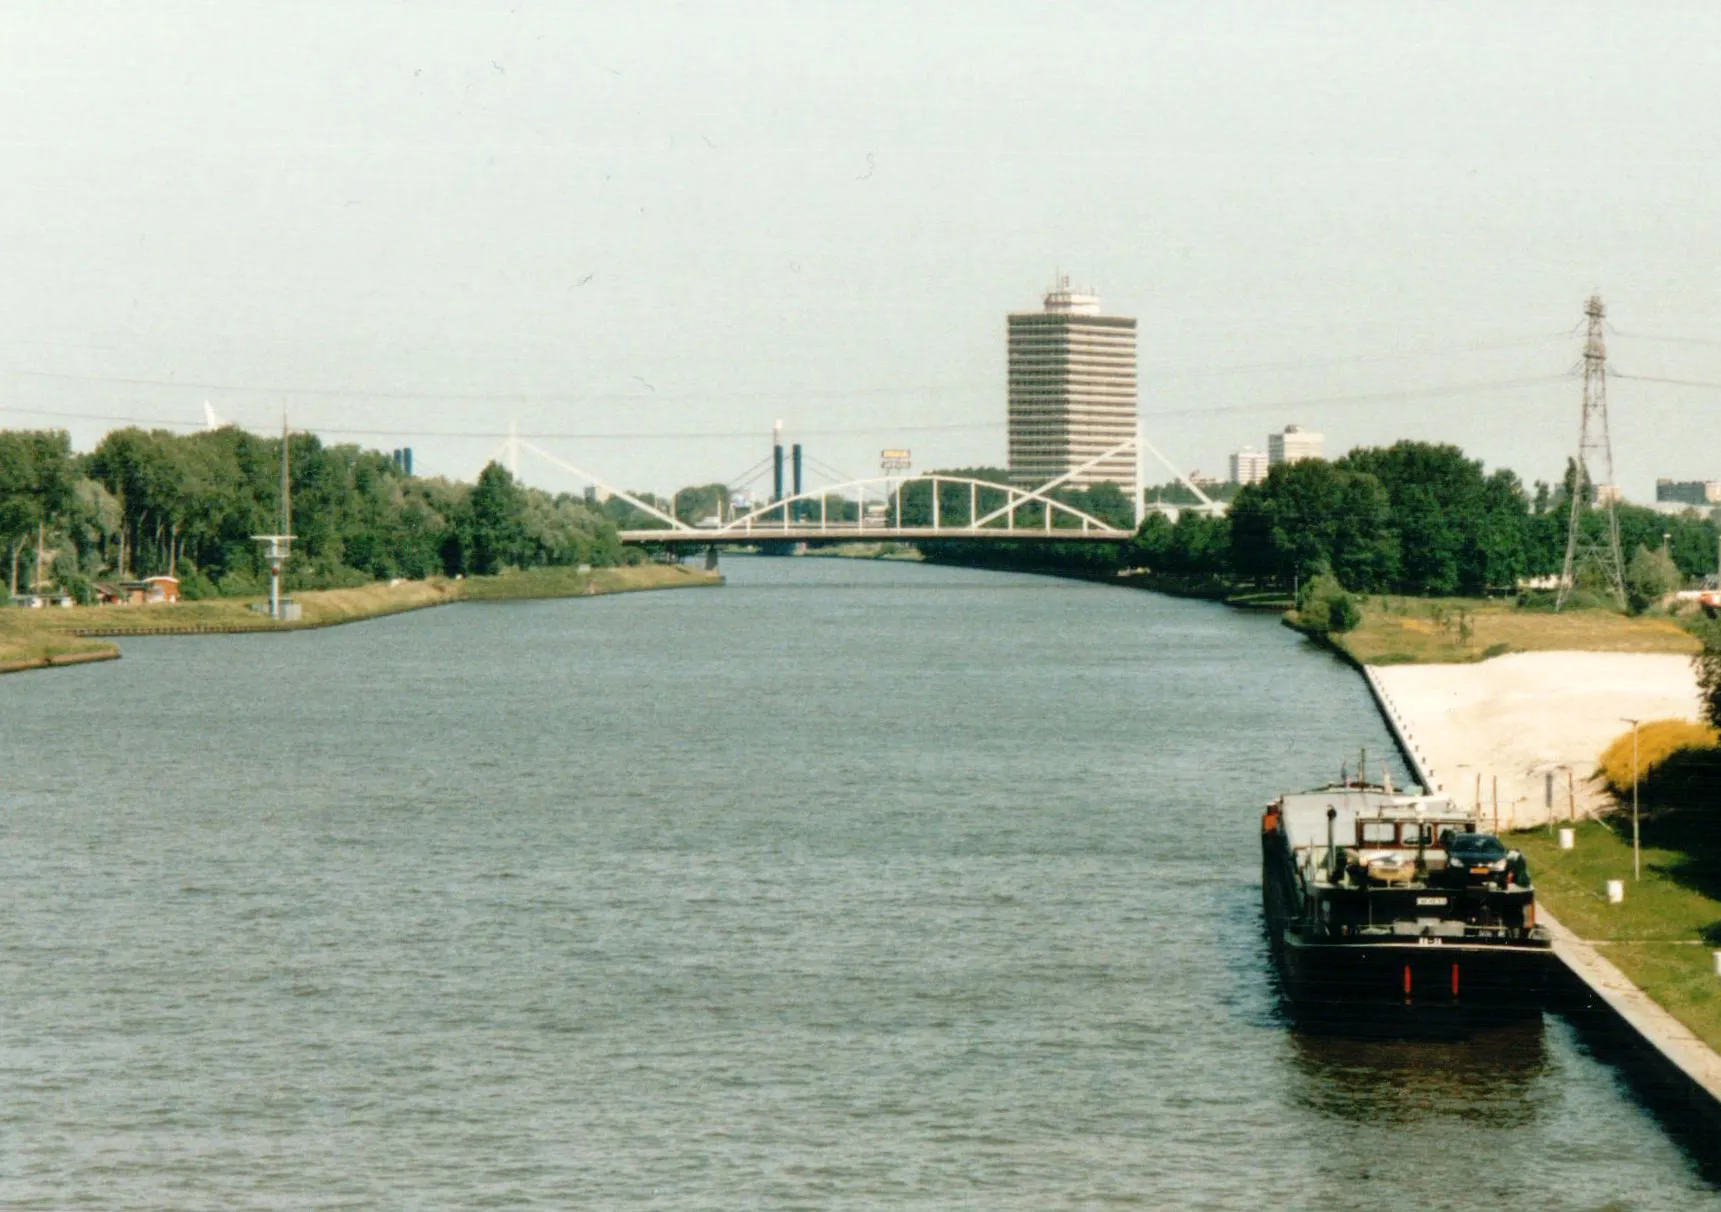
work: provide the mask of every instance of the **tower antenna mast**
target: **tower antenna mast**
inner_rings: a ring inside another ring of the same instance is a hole
[[[1615,506],[1616,489],[1606,398],[1606,353],[1603,332],[1604,304],[1597,294],[1586,303],[1587,332],[1584,350],[1583,404],[1578,448],[1571,491],[1567,548],[1555,608],[1563,609],[1576,587],[1579,571],[1593,566],[1622,610],[1626,605],[1618,521]],[[1596,507],[1605,514],[1605,532],[1592,538],[1583,525],[1592,490],[1597,494]],[[1598,469],[1604,478],[1594,478]]]

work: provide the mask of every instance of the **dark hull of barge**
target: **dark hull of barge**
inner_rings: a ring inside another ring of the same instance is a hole
[[[1538,1016],[1550,1002],[1555,960],[1549,947],[1495,943],[1427,945],[1416,940],[1351,942],[1307,941],[1295,930],[1271,924],[1273,952],[1288,1013],[1297,1024],[1308,1029],[1369,1036],[1458,1037],[1505,1022]]]

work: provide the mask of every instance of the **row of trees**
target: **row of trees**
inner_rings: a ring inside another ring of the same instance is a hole
[[[1487,470],[1455,446],[1406,441],[1385,448],[1360,448],[1334,461],[1312,460],[1276,466],[1266,480],[1238,490],[1227,516],[1215,517],[1184,510],[1175,524],[1159,513],[1150,514],[1126,546],[947,543],[926,546],[930,557],[957,562],[1096,570],[1133,566],[1183,578],[1287,588],[1327,573],[1350,591],[1442,595],[1511,592],[1521,579],[1555,575],[1562,572],[1575,468],[1557,486],[1539,483],[1530,491],[1510,469]],[[1616,511],[1630,578],[1646,595],[1716,569],[1717,527],[1694,512],[1671,517],[1643,507],[1620,505]],[[1087,501],[1101,517],[1129,516],[1127,497],[1119,492],[1116,500]],[[1600,538],[1604,516],[1591,510],[1583,521]],[[1003,478],[993,468],[983,478]]]
[[[252,535],[275,532],[282,523],[280,481],[282,440],[229,428],[184,435],[131,428],[111,432],[87,455],[73,453],[66,433],[55,431],[0,431],[0,539],[9,562],[7,588],[19,592],[20,563],[32,570],[39,553],[54,583],[81,593],[92,579],[164,573],[179,576],[188,596],[256,592],[266,574]],[[509,566],[611,564],[627,560],[611,516],[580,498],[525,488],[496,463],[486,467],[474,484],[406,476],[387,455],[350,445],[325,446],[315,435],[294,434],[289,447],[291,526],[297,538],[287,580],[294,588],[354,584],[379,578],[492,573]]]

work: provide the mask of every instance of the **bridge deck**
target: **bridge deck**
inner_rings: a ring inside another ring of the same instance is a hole
[[[715,545],[748,545],[766,542],[844,543],[865,542],[905,542],[939,540],[1035,542],[1083,542],[1116,543],[1132,538],[1130,530],[1100,530],[1072,528],[1023,528],[986,527],[978,530],[963,528],[826,526],[801,524],[786,527],[761,525],[748,530],[712,529],[672,529],[624,530],[618,535],[624,544]]]

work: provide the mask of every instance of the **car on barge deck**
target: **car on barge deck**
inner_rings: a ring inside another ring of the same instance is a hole
[[[1263,905],[1274,958],[1292,1016],[1309,1025],[1391,1034],[1459,1034],[1489,1022],[1539,1013],[1545,1004],[1553,963],[1550,935],[1535,923],[1534,890],[1525,858],[1479,828],[1476,819],[1444,796],[1396,794],[1390,785],[1343,781],[1313,791],[1284,795],[1267,807],[1262,817]]]

